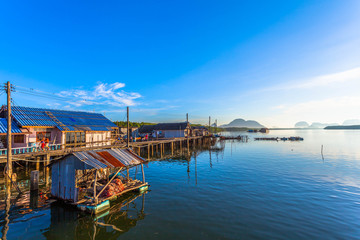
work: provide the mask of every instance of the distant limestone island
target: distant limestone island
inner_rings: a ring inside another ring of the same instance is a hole
[[[218,127],[223,129],[230,130],[242,130],[257,129],[261,129],[266,127],[262,125],[261,124],[254,120],[245,120],[241,118],[239,118],[232,121],[228,124],[225,124]]]
[[[342,125],[341,125],[337,123],[325,123],[315,122],[310,125],[310,124],[305,121],[301,121],[296,123],[294,127],[296,128],[309,129],[360,129],[360,120],[358,119],[353,119],[349,120],[345,120]]]

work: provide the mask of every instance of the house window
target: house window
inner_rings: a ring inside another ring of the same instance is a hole
[[[76,143],[75,142],[75,134],[72,132],[67,132],[66,135],[66,144]]]
[[[50,132],[36,132],[36,141],[38,142],[43,140],[47,138],[48,139],[50,140],[51,134]]]
[[[24,143],[24,135],[14,135],[14,143]]]
[[[86,142],[85,137],[85,132],[77,132],[76,135],[76,142],[85,143]]]
[[[79,143],[84,143],[86,142],[85,133],[86,132],[67,132],[66,135],[66,144],[70,144],[75,143],[75,136],[76,138],[76,142]]]

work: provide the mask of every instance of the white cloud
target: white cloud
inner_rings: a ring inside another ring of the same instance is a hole
[[[356,67],[345,71],[329,74],[319,76],[308,79],[305,79],[300,81],[283,83],[283,84],[267,88],[262,89],[259,91],[277,91],[290,90],[305,89],[309,89],[317,87],[325,87],[333,85],[339,83],[343,83],[353,81],[360,81],[360,67]]]
[[[119,89],[126,87],[124,83],[116,82],[111,84],[105,83],[100,83],[94,87],[94,89],[89,91],[76,89],[59,92],[58,96],[69,98],[74,98],[73,100],[68,102],[68,103],[77,107],[88,105],[109,105],[119,107],[130,106],[134,106],[138,104],[134,101],[142,97],[139,93],[133,92],[128,92]]]

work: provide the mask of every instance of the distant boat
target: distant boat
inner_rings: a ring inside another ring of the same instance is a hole
[[[255,132],[255,133],[259,131],[255,129],[250,129],[246,132],[252,132],[250,133]]]
[[[305,139],[301,137],[296,136],[298,137],[289,137],[289,140],[292,141],[302,141]]]

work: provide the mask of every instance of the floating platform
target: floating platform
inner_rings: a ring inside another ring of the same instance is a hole
[[[279,140],[284,141],[302,141],[305,139],[301,137],[296,136],[298,137],[287,137],[289,138],[285,137],[280,138],[278,137],[268,137],[254,138],[254,140],[259,141],[281,141]]]
[[[220,140],[248,140],[248,136],[242,136],[238,135],[240,136],[220,136]]]
[[[74,203],[71,205],[76,205],[79,210],[89,213],[93,214],[97,214],[105,211],[109,209],[111,204],[110,200],[111,201],[117,200],[120,196],[128,192],[133,191],[137,191],[141,193],[142,193],[148,190],[149,185],[148,183],[144,183],[139,185],[138,184],[133,187],[126,189],[123,191],[117,194],[115,194],[105,199],[103,199],[99,198],[99,203],[97,204],[93,203],[91,198],[87,200],[89,201],[77,202],[79,203]]]

